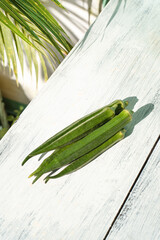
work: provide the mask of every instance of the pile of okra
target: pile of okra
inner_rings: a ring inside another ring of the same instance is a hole
[[[124,108],[128,105],[127,101],[120,100],[116,100],[108,105],[101,108],[83,117],[62,130],[46,141],[38,147],[27,156],[22,163],[23,166],[31,157],[39,154],[54,150],[49,157],[43,160],[43,161],[40,165],[29,177],[35,176],[33,183],[37,181],[43,174],[49,173],[45,179],[45,184],[48,180],[60,177],[73,172],[81,168],[87,164],[118,142],[124,138],[126,130],[124,128],[132,119],[133,112]],[[59,169],[58,173],[54,174]]]

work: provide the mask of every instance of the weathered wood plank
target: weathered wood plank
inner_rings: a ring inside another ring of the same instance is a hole
[[[142,239],[149,240],[159,240],[160,238],[160,178],[160,141],[159,141],[153,153],[149,159],[142,173],[132,191],[120,214],[112,228],[109,235],[107,236],[106,240],[121,240],[128,239],[133,240],[131,239],[142,240]]]
[[[19,120],[10,130],[0,144],[0,151],[1,155],[0,166],[0,239],[5,240],[21,239],[26,240],[35,239],[76,240],[85,239],[102,240],[135,179],[159,134],[160,124],[160,49],[159,24],[160,20],[159,7],[159,0],[147,0],[139,2],[139,0],[127,1],[125,10],[122,1],[116,15],[112,19],[112,15],[118,3],[113,0],[90,28],[84,38],[77,45],[52,76],[47,84],[22,114]],[[27,177],[39,163],[36,156],[22,168],[21,163],[27,154],[45,140],[78,118],[118,98],[125,98],[133,96],[129,101],[136,111],[132,126],[136,125],[133,130],[132,134],[84,168],[74,174],[56,180],[45,185],[42,180],[33,185]],[[136,105],[136,98],[140,99]]]

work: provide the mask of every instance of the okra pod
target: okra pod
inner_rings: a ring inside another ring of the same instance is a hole
[[[64,169],[59,173],[53,176],[47,176],[45,179],[45,183],[47,183],[49,179],[52,179],[61,177],[65,175],[67,175],[76,171],[83,167],[92,161],[108,149],[124,138],[125,134],[125,130],[123,129],[117,133],[105,142],[99,146],[88,153],[84,155],[72,162]]]
[[[25,162],[26,162],[32,157],[38,154],[50,151],[55,149],[56,148],[64,147],[64,146],[72,143],[82,138],[98,127],[102,125],[114,117],[114,113],[110,111],[109,107],[116,112],[115,113],[116,115],[126,107],[128,103],[127,101],[123,102],[122,100],[117,100],[107,106],[104,107],[93,112],[73,123],[67,127],[50,138],[33,151],[26,157],[22,163],[23,166]]]
[[[52,171],[68,164],[89,152],[90,151],[94,149],[106,141],[111,137],[121,130],[127,124],[132,120],[132,112],[125,109],[116,116],[106,123],[89,134],[85,137],[76,142],[73,143],[67,146],[66,146],[55,153],[51,154],[48,158],[46,158],[38,168],[38,169],[31,174],[30,177],[34,175],[36,176],[34,182],[41,176],[45,173],[48,172]]]

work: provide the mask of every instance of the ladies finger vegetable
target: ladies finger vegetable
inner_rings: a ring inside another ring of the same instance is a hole
[[[28,155],[23,162],[22,165],[30,158],[40,153],[43,153],[51,150],[55,150],[51,155],[44,160],[41,164],[29,177],[35,176],[33,183],[39,179],[42,175],[49,172],[55,171],[67,165],[67,167],[59,173],[53,176],[52,177],[50,173],[46,178],[46,182],[50,179],[60,177],[73,172],[79,169],[87,164],[113,145],[125,137],[125,132],[124,128],[132,119],[132,112],[124,108],[129,104],[121,100],[117,100],[112,103],[82,118],[61,131],[45,142]]]
[[[85,136],[95,129],[102,125],[114,117],[115,114],[117,114],[123,110],[128,103],[127,101],[124,102],[120,100],[116,100],[110,104],[91,113],[87,115],[75,122],[70,125],[50,138],[33,151],[25,158],[22,164],[23,165],[32,157],[38,154],[46,152],[62,147],[78,140]]]

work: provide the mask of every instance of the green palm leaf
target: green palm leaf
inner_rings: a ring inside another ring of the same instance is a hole
[[[55,0],[50,0],[52,1],[59,7],[65,9],[61,3],[59,1]]]
[[[2,65],[4,65],[4,45],[2,35],[2,31],[0,26],[0,58],[2,61]]]
[[[13,38],[15,43],[16,51],[18,55],[19,60],[21,67],[22,73],[23,75],[23,63],[24,63],[23,59],[24,55],[21,42],[20,38],[15,34],[13,32]]]
[[[32,74],[32,55],[30,46],[24,41],[22,41],[22,45],[23,45],[27,60],[28,64],[31,74]],[[24,33],[26,37],[28,36]]]
[[[31,54],[34,66],[35,70],[36,78],[36,85],[38,85],[38,64],[36,56],[36,52],[34,48],[31,48]],[[47,69],[46,70],[47,72]]]
[[[36,73],[36,79],[38,79],[38,65],[36,61],[37,51],[39,54],[39,56],[44,73],[45,79],[47,79],[47,71],[44,59],[46,59],[54,69],[60,62],[57,52],[64,58],[71,49],[72,47],[69,38],[65,32],[52,15],[48,11],[39,0],[4,0],[0,2],[0,43],[3,43],[0,46],[0,56],[2,64],[4,63],[4,49],[5,49],[9,66],[10,68],[12,63],[14,72],[17,78],[16,54],[15,52],[16,50],[20,63],[23,73],[23,55],[25,51],[29,66],[31,72],[32,70],[32,64],[34,65]],[[56,0],[51,0],[58,6],[62,8],[64,7]],[[4,42],[4,35],[8,31],[8,37]]]
[[[12,5],[8,4],[7,4],[4,2],[0,2],[0,8],[4,10],[6,12],[24,27],[30,32],[31,32],[33,36],[39,40],[39,39],[32,29],[29,26],[21,16]]]
[[[47,82],[48,76],[46,67],[45,62],[41,53],[39,53],[39,56],[43,70],[45,82],[46,80]]]
[[[14,22],[11,22],[0,10],[0,22],[1,22],[13,32],[19,36],[30,45],[33,47],[35,46],[26,38],[22,32],[18,29],[17,28],[13,23]]]
[[[1,24],[1,30],[3,38],[5,49],[8,61],[9,70],[11,73],[11,63],[12,61],[14,73],[16,77],[16,79],[18,79],[17,70],[17,64],[16,57],[13,44],[12,38],[11,34],[12,34],[10,30],[3,24]]]

